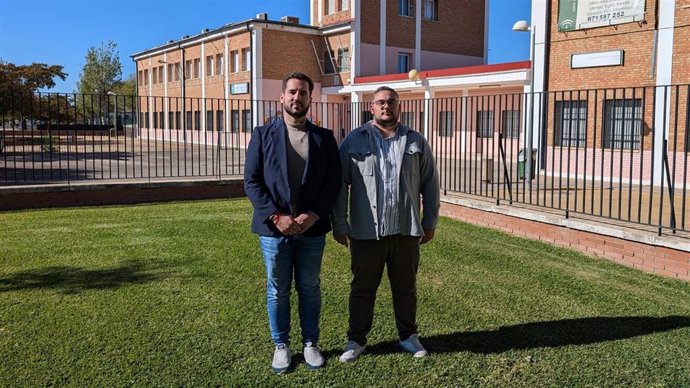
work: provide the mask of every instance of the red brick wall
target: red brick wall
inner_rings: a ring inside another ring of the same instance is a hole
[[[610,26],[606,26],[574,31],[558,32],[558,1],[551,1],[551,16],[548,79],[548,90],[563,90],[597,88],[609,88],[627,86],[651,86],[655,84],[655,78],[651,76],[651,72],[653,44],[653,33],[657,23],[657,0],[646,0],[646,23],[627,23]],[[624,66],[599,67],[579,69],[570,69],[571,54],[616,50],[624,49]]]
[[[690,280],[690,253],[665,247],[649,245],[623,239],[536,221],[495,213],[491,213],[477,209],[449,203],[442,203],[441,210],[441,215],[473,224],[503,231],[516,236],[542,241],[551,244],[576,250],[585,254],[602,258],[630,267],[654,274],[685,280]]]
[[[322,81],[321,74],[312,44],[312,40],[321,56],[325,50],[325,46],[322,38],[316,35],[298,34],[286,31],[265,29],[263,31],[263,44],[261,56],[263,60],[263,78],[268,79],[281,80],[287,74],[293,71],[300,71],[310,76],[316,84]],[[285,52],[286,47],[291,48],[289,53]],[[301,53],[303,55],[295,55],[290,53]]]
[[[430,21],[422,19],[422,50],[482,57],[484,53],[485,2],[480,0],[456,0],[452,1],[438,1],[438,21]]]

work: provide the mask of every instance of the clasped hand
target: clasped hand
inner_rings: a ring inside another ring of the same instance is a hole
[[[281,214],[277,219],[275,225],[280,232],[285,235],[298,235],[303,233],[312,226],[313,226],[317,219],[312,215],[308,213],[304,213],[295,217],[285,214]]]

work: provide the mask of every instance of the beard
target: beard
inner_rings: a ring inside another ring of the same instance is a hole
[[[375,117],[375,122],[380,125],[385,127],[394,126],[398,121],[398,117],[391,115],[389,119],[385,119],[377,117]]]
[[[294,110],[291,106],[291,104],[287,103],[288,104],[283,104],[283,108],[285,112],[286,113],[294,118],[300,118],[304,117],[307,113],[308,109],[308,106],[302,106],[296,107]]]

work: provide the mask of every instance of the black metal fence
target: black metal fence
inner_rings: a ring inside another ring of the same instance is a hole
[[[566,217],[572,212],[658,227],[659,233],[664,229],[688,231],[687,193],[690,101],[689,85],[675,86],[483,95],[402,101],[400,121],[423,133],[429,140],[440,171],[442,190],[492,198],[498,203],[524,203],[562,211]],[[271,122],[282,115],[282,106],[276,101],[102,95],[38,94],[2,98],[0,140],[0,185],[118,179],[149,179],[242,176],[245,150],[253,127]],[[308,116],[314,123],[332,129],[340,142],[349,131],[372,118],[368,103],[312,103]],[[530,140],[525,132],[531,122],[534,129]],[[526,145],[531,139],[533,152]]]

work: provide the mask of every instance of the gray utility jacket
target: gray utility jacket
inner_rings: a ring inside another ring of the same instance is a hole
[[[339,148],[344,183],[339,194],[333,213],[333,235],[349,234],[352,238],[364,240],[378,239],[377,184],[380,173],[378,157],[375,151],[376,143],[368,130],[374,125],[370,122],[350,132]],[[400,183],[400,235],[420,236],[424,234],[423,229],[435,229],[438,221],[440,201],[439,178],[430,147],[422,135],[399,123],[399,140],[404,151],[401,164]],[[423,216],[420,221],[420,194],[423,202]],[[348,225],[348,196],[349,200],[350,213]]]

